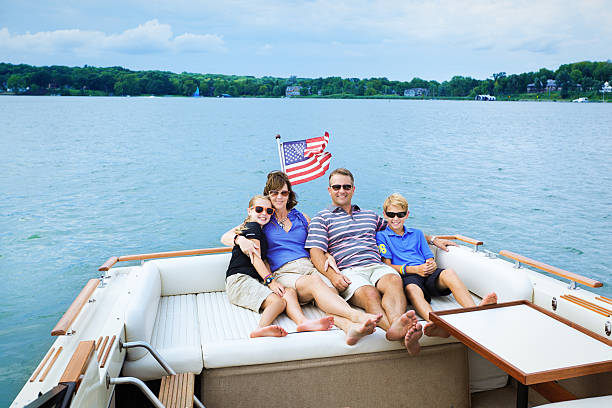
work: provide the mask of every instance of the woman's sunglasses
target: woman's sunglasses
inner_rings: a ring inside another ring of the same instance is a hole
[[[349,191],[354,187],[350,184],[346,184],[342,185],[336,184],[338,185],[331,185],[330,187],[335,191],[339,191],[341,188],[345,190],[345,191]]]
[[[407,212],[406,211],[402,212],[395,212],[385,211],[385,214],[391,219],[397,216],[399,218],[404,218],[407,214]]]
[[[272,215],[275,211],[274,208],[259,206],[253,206],[255,207],[251,207],[251,209],[254,209],[256,213],[261,213],[265,210],[268,215]]]
[[[268,193],[272,196],[278,196],[279,194],[283,197],[288,197],[289,195],[289,191],[287,190],[280,191],[276,190],[272,190]]]

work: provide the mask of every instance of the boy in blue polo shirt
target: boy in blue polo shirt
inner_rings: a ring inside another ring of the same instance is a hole
[[[396,193],[389,196],[385,201],[383,205],[384,216],[387,222],[387,229],[377,232],[376,239],[383,262],[391,266],[401,274],[406,296],[421,317],[428,321],[423,330],[424,334],[429,336],[448,337],[448,332],[430,321],[429,314],[432,310],[430,303],[432,296],[446,296],[452,293],[459,304],[464,307],[476,306],[466,287],[453,270],[438,268],[423,232],[417,229],[404,227],[404,223],[409,213],[407,200],[401,195]],[[495,293],[490,293],[483,298],[480,305],[493,304],[497,302],[497,297]]]

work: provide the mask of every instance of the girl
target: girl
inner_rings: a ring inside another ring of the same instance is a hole
[[[231,260],[226,275],[226,292],[231,303],[258,312],[263,309],[258,326],[249,337],[261,337],[265,336],[278,337],[286,336],[287,332],[281,327],[277,325],[271,325],[275,318],[284,311],[297,325],[297,331],[329,330],[333,325],[333,317],[324,317],[320,319],[308,320],[304,315],[299,304],[295,290],[289,288],[285,288],[275,280],[263,259],[266,259],[267,246],[261,227],[268,223],[274,211],[270,201],[267,197],[256,195],[250,201],[246,219],[235,231],[235,237],[241,236],[251,240],[258,248],[247,256],[234,241]]]

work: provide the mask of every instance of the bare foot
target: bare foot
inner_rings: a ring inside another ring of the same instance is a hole
[[[492,304],[496,304],[497,302],[497,297],[496,293],[493,292],[488,294],[484,297],[479,305],[480,306],[482,306]]]
[[[333,327],[334,323],[334,316],[327,316],[322,318],[313,320],[308,320],[301,324],[297,326],[297,332],[312,331],[324,331],[329,330]]]
[[[390,328],[387,330],[386,335],[387,340],[392,341],[397,340],[401,340],[404,338],[409,327],[414,326],[418,321],[415,313],[413,310],[409,310],[398,318],[392,323]]]
[[[417,355],[420,351],[420,347],[419,340],[423,335],[422,331],[422,327],[420,323],[417,323],[409,328],[404,338],[404,344],[409,354],[413,356]]]
[[[354,345],[363,337],[371,334],[375,331],[377,323],[383,315],[377,315],[380,316],[376,319],[371,318],[366,320],[362,323],[355,323],[351,325],[347,333],[346,340],[347,345]]]
[[[288,333],[281,327],[277,325],[271,325],[255,329],[250,335],[251,338],[262,337],[282,337],[287,336]]]
[[[425,335],[429,336],[430,337],[439,337],[446,338],[450,336],[450,333],[443,328],[439,326],[432,322],[428,322],[425,326],[423,331]]]

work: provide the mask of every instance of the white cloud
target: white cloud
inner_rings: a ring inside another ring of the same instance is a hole
[[[0,29],[0,50],[4,50],[46,54],[71,53],[88,56],[100,55],[110,51],[122,54],[141,54],[176,53],[188,52],[192,53],[221,52],[227,51],[222,36],[210,34],[205,35],[186,33],[175,37],[170,25],[159,23],[157,18],[117,34],[107,34],[103,32],[75,29],[19,34],[11,34],[7,27]]]

